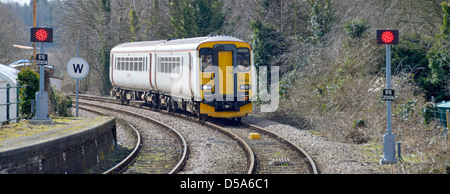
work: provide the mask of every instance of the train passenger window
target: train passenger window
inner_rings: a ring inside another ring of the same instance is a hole
[[[119,68],[117,69],[122,70],[124,69],[124,63],[123,58],[121,58],[121,62],[119,64]]]
[[[238,48],[237,51],[238,65],[237,69],[239,70],[237,71],[249,71],[251,67],[250,64],[250,50],[247,48]]]
[[[201,48],[199,51],[199,53],[201,60],[202,67],[202,71],[210,71],[211,68],[207,68],[212,66],[212,58],[213,52],[212,48]]]
[[[118,70],[118,68],[120,61],[119,62],[120,58],[115,58],[115,62],[116,62],[114,66],[114,69],[117,70]]]

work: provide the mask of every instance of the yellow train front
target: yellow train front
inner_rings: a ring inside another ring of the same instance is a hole
[[[202,101],[200,105],[200,114],[213,117],[234,118],[239,118],[252,112],[252,103],[251,99],[253,92],[254,84],[252,84],[254,80],[254,72],[251,47],[247,43],[241,42],[209,42],[199,45],[199,58],[201,65],[199,77],[202,91]]]
[[[114,89],[112,94],[122,101],[139,100],[152,107],[159,108],[166,108],[170,110],[181,110],[191,112],[202,118],[208,117],[233,118],[239,119],[252,112],[252,97],[256,88],[256,73],[253,63],[252,50],[249,44],[237,38],[226,36],[208,36],[195,38],[128,43],[121,44],[112,49],[111,54],[112,59],[111,79]]]

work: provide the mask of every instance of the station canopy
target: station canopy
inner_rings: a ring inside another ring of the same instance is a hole
[[[3,85],[6,86],[6,84],[10,84],[10,86],[16,86],[17,84],[17,75],[19,71],[11,67],[4,65],[0,64],[0,85],[3,86]]]

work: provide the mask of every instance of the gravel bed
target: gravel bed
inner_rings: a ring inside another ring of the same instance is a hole
[[[335,142],[330,141],[325,138],[314,135],[307,131],[273,121],[253,116],[243,117],[243,122],[259,126],[274,132],[300,146],[308,152],[315,161],[320,173],[325,174],[381,174],[386,172],[381,169],[378,163],[370,163],[368,158],[362,154],[358,145]],[[234,147],[236,147],[235,143],[230,142],[228,138],[212,136],[210,130],[198,124],[194,123],[185,124],[188,122],[178,118],[163,115],[159,113],[142,110],[136,110],[155,118],[173,126],[184,135],[190,145],[191,149],[190,155],[184,170],[179,173],[194,174],[227,173],[242,173],[246,167],[246,163],[243,152],[235,153],[238,148],[234,149],[229,149],[228,153],[219,151],[217,152],[212,150]],[[228,169],[239,169],[231,172]],[[110,105],[114,107],[120,105]]]
[[[385,173],[377,168],[377,164],[367,162],[366,157],[361,154],[357,145],[348,144],[329,141],[327,139],[312,134],[307,131],[298,129],[294,127],[273,121],[252,116],[242,118],[243,122],[259,126],[269,130],[289,140],[298,145],[307,151],[309,155],[313,158],[317,165],[320,173],[325,174],[378,174]]]
[[[180,132],[185,138],[189,146],[189,157],[184,168],[179,174],[240,174],[246,172],[247,168],[247,160],[241,147],[233,140],[221,133],[197,123],[187,121],[176,117],[154,112],[148,110],[114,104],[106,103],[111,107],[127,110],[142,114],[160,121],[172,127]],[[125,120],[132,122],[135,118],[130,117]],[[97,102],[95,103],[103,104],[103,102]]]

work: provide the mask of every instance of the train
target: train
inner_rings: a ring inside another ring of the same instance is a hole
[[[180,111],[189,112],[204,120],[209,117],[222,118],[231,118],[239,121],[253,111],[253,104],[251,100],[255,99],[256,71],[254,64],[252,47],[244,41],[231,36],[221,35],[212,35],[203,37],[153,41],[131,42],[118,45],[113,48],[110,53],[110,80],[113,87],[111,94],[123,104],[132,101],[141,101],[141,104],[158,109],[166,109],[171,112]]]

